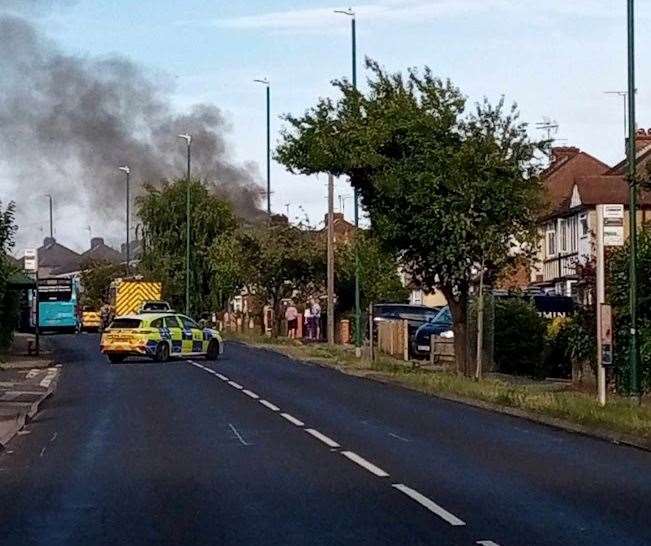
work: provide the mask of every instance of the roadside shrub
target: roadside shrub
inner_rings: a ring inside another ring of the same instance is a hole
[[[546,376],[545,359],[545,339],[547,327],[546,322],[537,312],[533,304],[518,298],[499,300],[495,302],[495,362],[499,371],[510,374],[542,377]]]
[[[629,289],[629,265],[630,247],[628,241],[624,246],[614,251],[606,262],[608,268],[607,275],[607,294],[613,307],[614,322],[614,361],[618,389],[623,392],[629,392],[631,378],[628,358],[630,323],[630,317],[628,305]],[[638,241],[638,328],[640,332],[640,372],[641,386],[644,391],[651,391],[651,230],[648,225],[640,234]]]

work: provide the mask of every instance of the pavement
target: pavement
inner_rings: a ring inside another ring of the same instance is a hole
[[[222,360],[212,364],[199,359],[159,364],[143,361],[112,365],[99,355],[97,336],[58,336],[56,355],[65,364],[57,393],[43,403],[41,410],[0,455],[0,534],[2,545],[249,545],[481,545],[485,546],[588,545],[651,545],[651,453],[549,428],[538,424],[317,367],[296,363],[281,355],[229,342]]]
[[[60,370],[54,363],[52,353],[47,350],[43,350],[40,356],[31,355],[26,352],[27,342],[34,337],[19,333],[15,339],[11,352],[0,366],[0,449],[7,445],[10,440],[24,427],[27,422],[35,416],[41,403],[55,391]]]

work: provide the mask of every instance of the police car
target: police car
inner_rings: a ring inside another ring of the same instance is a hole
[[[223,341],[218,331],[210,328],[203,328],[190,318],[184,315],[173,313],[155,313],[150,312],[116,317],[101,337],[100,349],[112,363],[122,362],[127,356],[147,356],[158,362],[165,362],[171,357],[193,357],[202,356],[209,360],[217,360],[223,352]]]

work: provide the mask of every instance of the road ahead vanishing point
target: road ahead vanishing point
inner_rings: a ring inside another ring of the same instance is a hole
[[[229,343],[223,359],[213,364],[199,360],[158,364],[145,361],[111,365],[98,353],[96,335],[58,337],[59,358],[64,364],[59,390],[29,426],[0,455],[0,542],[3,546],[62,545],[70,546],[163,544],[186,545],[483,545],[487,546],[582,545],[651,545],[651,454],[603,442],[328,370],[297,363],[274,353]]]

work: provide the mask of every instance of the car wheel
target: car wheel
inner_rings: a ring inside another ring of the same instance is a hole
[[[168,361],[170,353],[169,352],[169,345],[165,342],[160,342],[156,348],[155,357],[155,361],[160,362],[164,362]]]
[[[120,363],[124,361],[125,357],[125,355],[117,354],[108,354],[107,356],[110,362],[113,363]]]
[[[219,356],[219,350],[220,348],[218,340],[211,340],[208,347],[205,358],[210,361],[214,361],[218,360]]]

